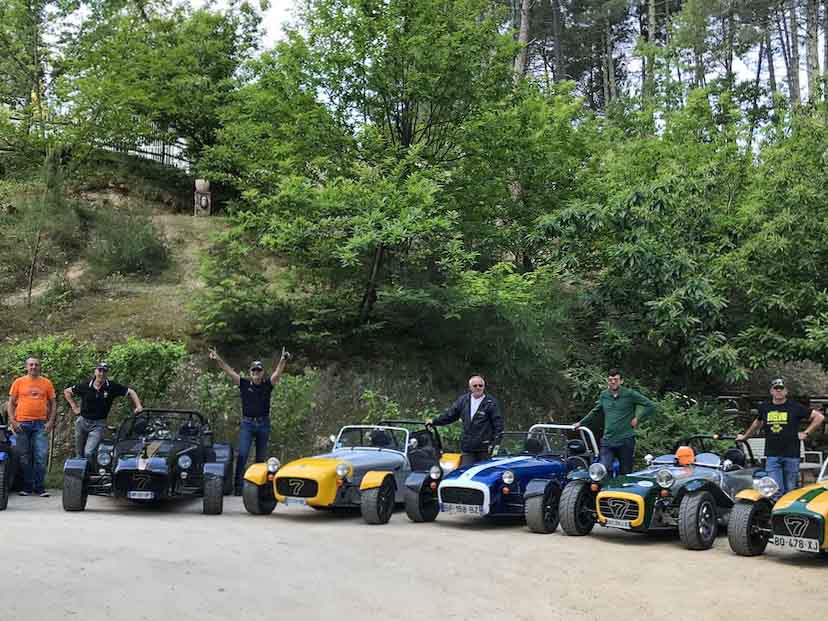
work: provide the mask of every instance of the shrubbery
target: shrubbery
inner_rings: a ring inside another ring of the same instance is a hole
[[[162,235],[148,215],[128,210],[101,210],[96,216],[95,236],[90,247],[90,260],[94,271],[100,274],[122,273],[157,274],[169,265],[169,251]]]

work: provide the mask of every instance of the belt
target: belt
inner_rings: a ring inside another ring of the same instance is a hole
[[[253,422],[257,422],[268,421],[270,417],[266,416],[252,417],[246,416],[242,416],[242,421]]]

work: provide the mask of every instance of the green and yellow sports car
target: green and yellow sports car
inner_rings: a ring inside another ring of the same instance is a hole
[[[816,483],[791,491],[784,495],[774,504],[773,499],[778,492],[778,485],[772,478],[765,476],[755,479],[753,489],[744,490],[738,494],[728,527],[729,544],[735,553],[745,556],[754,556],[762,554],[769,543],[781,548],[813,553],[828,553],[828,464],[828,459],[823,464]]]
[[[246,470],[243,493],[243,503],[249,513],[258,515],[272,513],[278,503],[324,509],[360,508],[363,517],[368,523],[381,524],[388,522],[395,506],[404,502],[406,477],[413,472],[429,472],[437,484],[443,474],[459,464],[459,454],[443,454],[439,436],[435,429],[417,421],[383,421],[375,425],[351,425],[343,427],[334,439],[331,452],[316,456],[298,459],[281,466],[275,457],[264,463],[253,464]]]

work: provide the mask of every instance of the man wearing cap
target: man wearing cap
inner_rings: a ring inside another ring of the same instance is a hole
[[[114,398],[128,396],[133,401],[135,415],[143,410],[138,394],[131,388],[108,380],[109,365],[105,362],[99,362],[94,371],[94,377],[88,382],[84,381],[64,389],[63,393],[66,400],[75,414],[79,415],[75,422],[75,443],[76,455],[91,460],[105,433],[105,421],[111,409]],[[76,402],[75,397],[80,397],[81,405]]]
[[[787,399],[787,390],[783,377],[772,380],[770,390],[771,402],[759,404],[756,418],[744,433],[737,435],[737,440],[745,440],[753,436],[764,426],[766,437],[765,449],[767,474],[779,485],[779,496],[798,487],[800,464],[800,441],[804,441],[813,431],[823,424],[824,416],[819,410],[814,409],[809,412],[799,402]],[[799,431],[800,421],[808,418],[809,424],[804,431]]]
[[[23,490],[18,493],[24,497],[33,493],[42,497],[48,497],[49,493],[45,491],[45,475],[48,452],[48,434],[52,429],[56,413],[56,395],[52,382],[41,374],[41,363],[39,359],[31,357],[26,360],[27,374],[15,380],[10,389],[10,399],[7,405],[10,427],[17,437],[17,445],[21,452],[21,463],[23,474]]]
[[[269,377],[265,375],[262,362],[258,360],[252,362],[250,366],[250,379],[243,378],[222,359],[215,349],[210,349],[209,356],[239,387],[242,406],[242,415],[240,427],[238,454],[234,485],[234,494],[239,497],[242,493],[243,477],[252,444],[255,440],[256,451],[255,458],[256,462],[264,462],[267,458],[267,452],[270,430],[270,402],[274,384],[278,383],[290,354],[282,347],[282,353],[273,373]]]

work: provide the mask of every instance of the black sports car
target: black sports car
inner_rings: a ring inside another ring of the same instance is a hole
[[[214,443],[212,433],[203,416],[195,411],[183,410],[149,409],[127,419],[120,425],[114,438],[102,441],[92,461],[81,458],[66,459],[64,470],[63,508],[68,511],[81,511],[85,509],[88,495],[116,496],[137,502],[152,502],[181,496],[202,496],[204,514],[221,514],[223,509],[223,495],[231,493],[233,481],[233,451],[231,445]]]
[[[16,448],[16,437],[10,432],[4,418],[0,415],[0,510],[5,510],[7,506],[9,493],[12,489],[17,489],[16,481],[19,470],[19,455]]]

